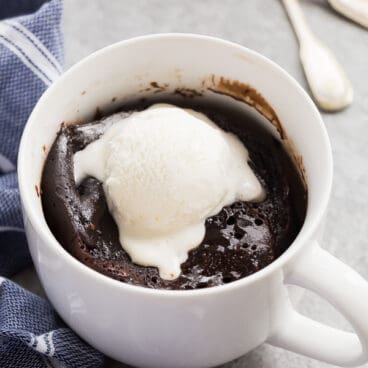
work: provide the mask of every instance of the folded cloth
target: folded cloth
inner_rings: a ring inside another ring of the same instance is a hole
[[[35,104],[45,89],[61,72],[61,67],[63,51],[62,36],[60,28],[62,5],[60,0],[46,3],[34,14],[6,20],[0,21],[0,246],[0,275],[9,276],[23,268],[30,260],[26,245],[23,229],[19,195],[17,187],[16,164],[19,143],[24,125]],[[19,0],[0,0],[0,14],[14,14],[21,13],[25,1]],[[29,9],[33,1],[27,0],[27,9]],[[34,3],[40,7],[40,0]]]
[[[0,21],[0,275],[9,277],[31,263],[24,234],[17,181],[16,164],[19,142],[24,125],[35,104],[45,89],[60,75],[63,56],[62,34],[60,28],[62,9],[61,0],[0,0],[0,19],[11,16],[22,15],[17,17]],[[103,355],[92,348],[75,335],[60,319],[47,301],[23,289],[8,279],[0,277],[0,367],[14,368],[75,367],[101,367],[103,363]],[[23,15],[31,11],[35,12],[30,15]]]
[[[44,368],[49,367],[62,368],[88,368],[101,367],[103,363],[103,356],[85,343],[63,324],[49,303],[45,300],[23,289],[7,279],[0,279],[0,367],[13,368]]]

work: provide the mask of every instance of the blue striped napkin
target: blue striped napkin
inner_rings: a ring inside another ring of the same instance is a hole
[[[47,87],[61,74],[63,59],[63,42],[60,26],[62,11],[62,0],[0,0],[0,187],[0,367],[17,368],[72,367],[91,368],[103,366],[103,356],[89,346],[73,333],[60,319],[47,301],[23,289],[6,278],[21,270],[31,263],[23,228],[16,172],[18,146],[24,125],[36,102]]]

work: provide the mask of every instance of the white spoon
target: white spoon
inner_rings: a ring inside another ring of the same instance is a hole
[[[353,99],[353,90],[350,82],[339,64],[330,50],[323,45],[313,34],[306,23],[299,4],[297,0],[283,0],[283,2],[296,34],[299,41],[300,49],[300,57],[305,73],[306,77],[315,100],[322,109],[329,111],[335,111],[340,110],[350,105]]]
[[[359,24],[367,28],[368,28],[368,0],[328,0],[331,6],[337,11]]]

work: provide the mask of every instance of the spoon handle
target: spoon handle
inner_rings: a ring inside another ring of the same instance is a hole
[[[331,6],[337,11],[359,24],[367,28],[368,28],[368,0],[328,0]]]
[[[284,5],[295,32],[300,44],[308,39],[313,38],[313,35],[309,27],[306,22],[300,6],[297,0],[283,0]]]
[[[311,31],[306,22],[299,4],[298,0],[283,0],[284,5],[299,41],[300,49],[300,57],[309,86],[316,102],[323,109],[329,111],[335,111],[340,110],[351,104],[353,97],[353,91],[351,85],[342,68],[337,61],[331,51],[320,42]]]

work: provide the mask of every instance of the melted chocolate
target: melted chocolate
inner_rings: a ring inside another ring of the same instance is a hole
[[[181,265],[182,273],[176,280],[170,281],[161,279],[157,269],[153,267],[145,267],[134,264],[119,243],[117,227],[108,210],[101,182],[92,177],[86,178],[77,189],[73,177],[73,154],[103,134],[105,128],[104,119],[85,124],[62,126],[50,150],[45,165],[41,184],[43,208],[48,225],[55,236],[67,251],[83,263],[99,272],[126,283],[154,288],[175,289],[194,289],[224,284],[247,276],[265,267],[282,254],[292,242],[303,224],[306,208],[306,192],[295,167],[280,143],[248,114],[214,102],[202,97],[188,99],[176,97],[175,104],[193,109],[204,113],[224,130],[234,132],[248,149],[252,168],[266,190],[267,196],[266,200],[260,203],[237,202],[222,209],[218,214],[207,219],[205,237],[200,245],[191,251],[186,262]],[[166,102],[173,103],[172,97],[160,98],[154,100],[145,100],[125,105],[120,111],[130,112],[145,109],[154,102]]]

